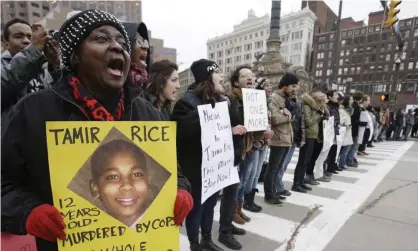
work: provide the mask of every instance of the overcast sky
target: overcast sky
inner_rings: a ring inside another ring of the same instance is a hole
[[[238,24],[247,17],[248,10],[253,9],[258,17],[270,12],[271,4],[271,0],[213,0],[209,1],[205,0],[142,0],[142,10],[143,20],[152,33],[152,37],[164,39],[165,46],[176,48],[178,53],[177,60],[181,70],[190,66],[193,61],[202,58],[206,58],[206,41],[210,38],[233,31],[233,25]],[[342,18],[351,16],[355,21],[364,20],[367,24],[368,13],[383,9],[379,0],[344,0],[342,14]],[[401,10],[399,14],[400,18],[407,18],[418,14],[418,0],[403,0],[399,7]],[[292,11],[297,11],[301,9],[301,0],[282,0],[282,6],[281,13],[286,14]],[[338,15],[339,0],[325,0],[329,7]]]

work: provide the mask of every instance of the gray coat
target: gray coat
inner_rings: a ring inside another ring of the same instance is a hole
[[[2,113],[10,109],[13,105],[17,103],[19,99],[29,93],[43,89],[50,88],[53,81],[59,79],[61,76],[61,71],[56,71],[48,70],[48,65],[45,60],[43,53],[33,45],[30,45],[12,57],[8,51],[4,51],[1,55],[1,99]]]

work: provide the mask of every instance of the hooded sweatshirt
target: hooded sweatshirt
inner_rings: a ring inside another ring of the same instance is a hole
[[[142,69],[137,65],[133,62],[134,58],[135,49],[132,49],[131,54],[131,68],[129,76],[131,83],[135,86],[143,88],[141,89],[146,89],[148,74],[150,66],[151,50],[151,44],[147,55],[146,62],[147,66],[145,70]],[[136,43],[136,34],[139,33],[141,37],[149,41],[148,31],[145,23],[142,22],[138,24],[134,23],[123,23],[128,35],[130,42],[132,48],[134,48]]]

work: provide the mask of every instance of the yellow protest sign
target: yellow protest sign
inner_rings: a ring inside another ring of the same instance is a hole
[[[176,132],[176,124],[172,122],[47,122],[47,136],[50,176],[54,205],[60,211],[64,218],[67,236],[65,240],[58,240],[59,251],[179,251],[179,228],[175,226],[173,216],[177,187]]]

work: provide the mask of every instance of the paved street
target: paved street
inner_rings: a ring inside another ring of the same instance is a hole
[[[331,183],[322,183],[307,194],[295,193],[288,197],[282,208],[263,203],[263,186],[259,183],[260,192],[255,200],[264,207],[262,213],[247,213],[253,220],[242,227],[247,230],[247,235],[237,237],[244,247],[243,251],[305,251],[309,250],[316,251],[324,250],[328,251],[357,250],[396,250],[400,247],[404,250],[418,250],[416,236],[418,236],[418,201],[413,199],[418,193],[418,173],[417,162],[418,143],[401,141],[378,143],[375,148],[367,149],[371,156],[358,158],[360,166],[350,171],[344,171],[337,175],[333,175]],[[298,157],[298,150],[296,150],[284,178],[286,188],[290,189],[293,179],[293,174]],[[189,251],[185,228],[182,227],[180,242],[182,251]],[[217,204],[213,232],[214,241],[218,237],[219,203]],[[385,245],[387,238],[394,237],[396,233],[400,236],[393,242],[391,246]],[[372,235],[370,241],[367,236],[371,231]],[[393,192],[389,189],[398,189]],[[402,239],[409,243],[403,243]]]

